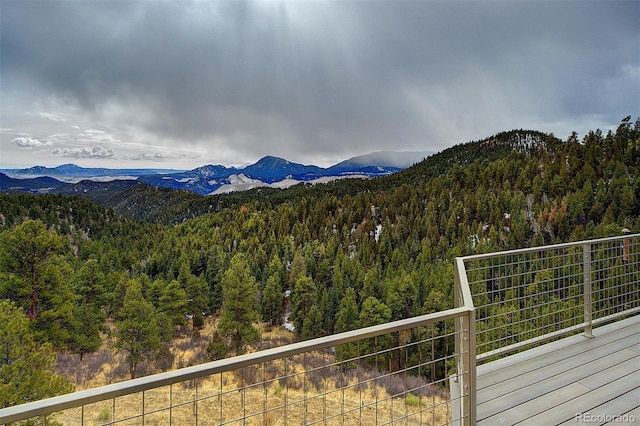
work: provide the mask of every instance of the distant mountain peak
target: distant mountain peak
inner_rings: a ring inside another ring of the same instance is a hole
[[[268,183],[272,183],[283,179],[289,176],[293,176],[303,178],[318,177],[323,175],[325,170],[317,166],[309,166],[292,162],[278,157],[270,156],[265,156],[257,162],[242,169],[243,173],[251,178],[258,179]]]
[[[202,177],[207,178],[222,178],[226,177],[230,174],[235,172],[237,170],[234,168],[228,168],[224,166],[220,165],[205,165],[192,170],[189,174],[196,174]]]
[[[252,165],[246,167],[274,167],[280,166],[284,167],[290,164],[294,164],[285,159],[279,157],[271,156],[265,156]]]
[[[401,170],[422,160],[429,153],[423,152],[403,152],[381,151],[361,156],[355,157],[328,168],[311,165],[305,165],[289,161],[280,157],[268,155],[263,157],[255,163],[242,168],[208,164],[188,171],[182,170],[152,169],[125,169],[85,168],[72,164],[64,164],[54,168],[38,166],[27,169],[4,171],[14,178],[19,177],[52,176],[69,183],[76,183],[84,179],[104,182],[108,179],[129,179],[159,187],[188,190],[203,195],[210,194],[222,186],[235,185],[242,189],[263,185],[271,185],[276,184],[287,185],[293,182],[307,182],[354,176],[369,177],[385,176]],[[42,182],[33,185],[43,185]],[[22,181],[20,185],[26,185]]]
[[[75,164],[69,163],[58,166],[54,168],[55,171],[60,174],[74,174],[84,170],[82,168]]]
[[[353,165],[363,165],[379,167],[390,167],[402,169],[406,168],[421,161],[434,153],[429,151],[378,151],[367,154],[353,157],[336,164],[334,167],[349,167]]]

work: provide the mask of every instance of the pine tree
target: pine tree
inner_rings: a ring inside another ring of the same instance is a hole
[[[322,313],[316,304],[313,304],[310,308],[303,321],[302,328],[300,335],[303,340],[306,340],[318,337],[321,337],[324,333],[322,326],[323,322]]]
[[[72,352],[80,355],[81,362],[85,354],[94,352],[100,348],[102,341],[100,333],[105,330],[104,324],[106,319],[103,313],[91,305],[83,303],[79,303],[74,308],[73,315],[70,321],[70,326],[71,336],[68,344],[69,348]]]
[[[221,281],[223,274],[224,258],[226,257],[219,246],[215,246],[212,253],[207,260],[206,270],[204,276],[206,282],[209,288],[209,307],[212,312],[217,312],[220,310],[222,303],[222,288]]]
[[[213,330],[212,338],[207,348],[207,353],[209,357],[212,361],[225,358],[229,351],[229,348],[220,334],[218,330]]]
[[[118,315],[115,326],[115,341],[114,345],[117,349],[125,351],[129,367],[129,372],[132,379],[136,377],[137,368],[140,362],[149,357],[159,349],[161,344],[160,335],[156,319],[156,312],[152,304],[144,299],[139,281],[130,280],[124,299],[123,306]]]
[[[84,355],[96,351],[102,343],[100,333],[106,330],[105,323],[106,317],[101,308],[105,304],[104,285],[104,274],[100,271],[96,260],[90,258],[72,278],[72,288],[76,298],[73,314],[69,322],[71,334],[68,345],[71,351],[80,355],[81,362]]]
[[[311,278],[305,275],[301,275],[296,281],[292,294],[292,321],[296,329],[301,331],[305,317],[308,313],[312,305],[317,302],[317,290],[315,284]]]
[[[391,309],[383,303],[379,302],[375,297],[370,296],[363,302],[359,317],[358,326],[362,328],[385,323],[390,321],[392,316]],[[364,339],[360,344],[361,354],[374,354],[376,355],[367,357],[366,362],[375,365],[385,365],[388,361],[385,355],[377,354],[387,348],[391,347],[392,343],[392,338],[388,335],[383,335],[370,339]]]
[[[281,279],[278,273],[270,275],[263,291],[262,300],[262,312],[263,320],[272,325],[276,323],[282,310],[283,297],[283,293],[281,285]]]
[[[34,326],[36,338],[42,342],[50,342],[58,347],[63,347],[70,336],[67,325],[71,318],[73,297],[61,273],[67,263],[62,258],[55,255],[63,250],[63,239],[54,232],[48,231],[43,222],[30,220],[17,226],[11,231],[6,231],[0,234],[0,271],[4,276],[0,283],[0,297],[9,299],[22,307]]]
[[[302,276],[306,276],[306,268],[305,259],[303,255],[298,252],[296,252],[293,259],[291,266],[289,278],[289,283],[291,290],[295,287],[297,280]]]
[[[62,249],[62,240],[56,233],[48,232],[44,224],[40,221],[29,220],[19,225],[12,231],[5,231],[0,236],[0,270],[7,274],[4,284],[0,289],[0,296],[4,297],[19,303],[25,307],[25,312],[31,321],[35,321],[39,313],[40,291],[41,287],[47,284],[42,278],[42,274],[47,267],[51,266],[50,261],[53,255]]]
[[[346,291],[345,295],[340,302],[340,308],[336,316],[335,332],[341,332],[348,331],[356,328],[359,318],[359,313],[355,291],[350,286]]]
[[[230,339],[232,348],[238,355],[243,352],[246,345],[255,342],[259,337],[259,331],[254,325],[259,319],[257,300],[257,291],[255,278],[251,273],[245,258],[243,254],[237,254],[232,258],[230,267],[225,273],[221,282],[223,294],[223,299],[218,328],[219,332],[223,338]]]
[[[205,280],[202,278],[191,274],[184,285],[185,290],[187,297],[187,311],[192,317],[192,325],[194,330],[201,330],[204,326],[204,315],[207,310],[208,312],[208,301],[210,298],[208,292],[208,287]]]
[[[275,250],[268,266],[268,276],[276,275],[279,280],[282,280],[284,276],[284,272],[283,263]]]
[[[169,321],[172,331],[175,332],[176,327],[182,327],[187,324],[185,316],[187,311],[187,295],[185,291],[177,280],[173,280],[163,289],[159,298],[157,307],[158,313],[164,314]]]
[[[352,330],[356,328],[359,320],[359,314],[355,290],[351,287],[347,288],[345,296],[340,300],[340,308],[336,316],[335,331],[339,333]],[[356,356],[357,354],[357,347],[355,343],[348,343],[336,346],[336,359],[339,361],[346,361]],[[351,362],[348,362],[342,365],[343,368],[354,368],[355,364]]]
[[[55,353],[49,344],[38,344],[31,331],[29,321],[19,308],[7,300],[1,300],[0,305],[0,408],[4,408],[19,404],[38,400],[70,392],[74,389],[65,377],[54,373]]]
[[[359,317],[358,325],[362,328],[385,323],[390,321],[392,316],[391,309],[383,303],[379,302],[374,296],[370,296],[363,302]]]

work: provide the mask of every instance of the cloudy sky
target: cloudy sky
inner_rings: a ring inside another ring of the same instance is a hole
[[[504,130],[523,128],[547,131],[565,139],[574,130],[582,137],[588,130],[615,128],[623,117],[640,115],[640,1],[347,1],[161,2],[15,1],[0,1],[0,164],[2,168],[73,163],[88,167],[153,167],[190,169],[206,164],[243,165],[270,154],[301,163],[328,166],[349,157],[380,150],[439,151],[454,144],[480,139]]]

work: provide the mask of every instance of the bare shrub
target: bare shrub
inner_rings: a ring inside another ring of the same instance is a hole
[[[378,377],[375,381],[377,385],[385,389],[388,394],[394,396],[403,394],[406,390],[406,385],[403,379],[400,375],[395,374],[382,377]]]
[[[79,360],[79,356],[66,352],[58,352],[56,360],[55,369],[56,373],[66,376],[68,378],[72,379],[76,376],[78,369]]]
[[[190,339],[182,339],[178,341],[175,345],[175,349],[182,352],[186,352],[191,350],[195,350],[201,346],[201,344],[200,339],[194,339],[188,338]]]
[[[309,370],[311,369],[318,368],[322,367],[326,365],[326,358],[324,354],[316,352],[312,352],[305,354],[302,359],[302,363],[305,369]]]
[[[278,380],[279,385],[284,388],[287,388],[297,390],[303,389],[304,382],[303,375],[304,374],[296,373],[295,368],[295,362],[287,363],[285,368],[283,374]]]
[[[204,347],[198,347],[195,351],[194,355],[191,358],[189,364],[192,365],[197,365],[205,363],[209,361],[209,354],[207,353],[206,346]]]
[[[417,396],[422,397],[430,397],[436,393],[437,388],[419,376],[407,375],[405,379],[406,388],[412,393]]]
[[[192,390],[196,388],[201,386],[204,381],[204,378],[197,378],[195,379],[188,380],[186,381],[180,382],[180,387],[184,390]]]
[[[145,360],[141,362],[137,365],[136,372],[136,377],[141,377],[153,374],[157,371],[155,369],[154,362],[151,360]]]
[[[338,374],[333,377],[334,381],[334,385],[336,389],[341,389],[347,386],[349,382],[347,377],[346,374]]]
[[[97,375],[106,365],[113,363],[114,356],[106,349],[102,349],[96,352],[84,355],[82,362],[79,355],[66,352],[58,352],[55,368],[57,373],[65,376],[73,383],[83,387],[87,385],[87,382]]]
[[[111,363],[112,368],[105,373],[107,383],[111,383],[119,381],[125,379],[129,379],[129,366],[124,357],[114,357]],[[142,365],[139,365],[138,370],[139,372],[143,369]]]
[[[344,371],[341,369],[339,373],[334,376],[336,388],[346,388],[352,383],[356,381],[357,373],[356,369],[351,369]]]
[[[292,337],[280,335],[276,335],[268,338],[263,339],[257,342],[252,347],[257,351],[278,347],[284,346],[294,342],[294,340]]]
[[[450,395],[448,390],[446,387],[442,386],[432,385],[433,390],[434,388],[435,395],[436,395],[443,399],[448,400],[450,399]]]
[[[264,370],[265,380],[267,381],[271,381],[282,376],[283,372],[283,369],[275,362],[269,362],[264,366]]]
[[[364,391],[368,389],[374,390],[376,386],[376,378],[380,376],[381,373],[375,369],[369,369],[360,367],[353,371],[356,373],[357,380],[357,384],[353,387],[357,391]]]
[[[422,376],[406,374],[390,374],[373,369],[367,370],[358,369],[359,382],[370,381],[372,388],[376,386],[384,389],[390,395],[395,396],[410,393],[418,397],[431,397],[435,396],[444,399],[448,397],[447,390],[443,387],[430,383]]]
[[[304,390],[305,386],[305,381],[304,374],[302,374],[298,373],[293,375],[288,378],[287,383],[288,388],[294,390]]]
[[[333,366],[325,366],[325,367],[313,369],[307,372],[307,377],[310,383],[318,390],[322,390],[326,388],[328,381],[333,375],[338,374],[338,370]]]
[[[255,351],[260,351],[276,347],[270,340],[261,340],[257,342],[256,341],[253,345],[254,350],[255,348]]]
[[[286,389],[288,386],[288,378],[286,377],[280,377],[278,380],[278,385],[276,385],[280,388]]]
[[[252,365],[234,371],[234,375],[240,380],[241,380],[244,386],[250,386],[262,382],[263,378],[262,370],[258,366]]]
[[[176,357],[175,364],[177,369],[179,369],[184,368],[188,366],[186,359],[185,361],[184,353],[180,352],[176,355]]]
[[[85,359],[87,363],[88,374],[91,376],[95,376],[103,367],[109,363],[113,362],[113,356],[111,352],[105,349],[96,352],[91,354],[85,355]]]

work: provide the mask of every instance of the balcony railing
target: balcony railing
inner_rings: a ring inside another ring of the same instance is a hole
[[[591,337],[593,326],[625,316],[640,312],[639,272],[640,256],[640,239],[638,235],[618,237],[457,258],[456,278],[471,292],[476,320],[476,344],[477,360],[481,361],[578,331],[583,331],[586,336]]]
[[[196,424],[200,425],[253,424],[476,424],[476,364],[572,333],[583,332],[590,337],[595,325],[640,312],[640,270],[640,235],[634,235],[458,258],[455,263],[455,309],[361,329],[87,390],[0,410],[0,424],[50,416],[62,424]]]
[[[390,424],[398,422],[409,424],[446,424],[459,419],[451,413],[451,398],[447,389],[447,367],[461,363],[469,365],[471,357],[469,352],[454,351],[454,339],[463,332],[454,330],[453,318],[465,318],[469,322],[470,309],[462,307],[419,317],[389,323],[261,351],[200,365],[87,390],[0,410],[0,424],[56,413],[55,420],[64,424],[217,424]],[[460,336],[458,340],[468,340],[468,336]]]

